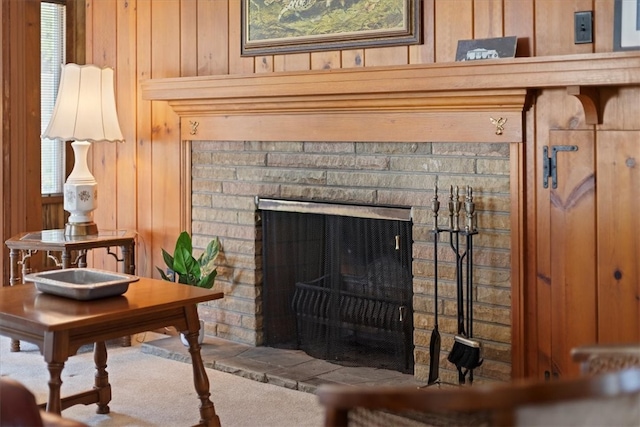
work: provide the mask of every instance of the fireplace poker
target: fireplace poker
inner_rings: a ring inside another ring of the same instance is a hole
[[[431,337],[429,350],[430,358],[430,366],[427,386],[440,383],[439,374],[439,364],[441,344],[441,339],[439,331],[438,318],[438,241],[439,237],[438,218],[438,213],[440,205],[437,193],[438,189],[436,184],[434,188],[434,194],[431,203],[431,207],[434,219],[434,224],[432,230],[434,241],[434,328]]]

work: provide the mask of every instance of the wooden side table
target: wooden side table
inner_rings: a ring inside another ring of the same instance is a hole
[[[108,254],[114,257],[117,263],[121,263],[123,267],[123,272],[129,274],[135,274],[135,232],[123,230],[100,231],[98,235],[84,236],[64,236],[64,229],[55,229],[22,233],[8,239],[5,243],[10,251],[10,285],[22,283],[24,275],[32,272],[30,258],[39,251],[46,251],[47,257],[54,261],[55,265],[63,269],[74,267],[85,268],[87,264],[86,256],[89,250],[100,248],[105,248]],[[11,351],[15,352],[20,351],[20,341],[12,340]],[[130,346],[130,336],[123,337],[123,346]],[[121,257],[111,249],[119,247],[121,252]],[[72,259],[72,253],[77,253],[76,258]]]
[[[201,348],[198,339],[200,325],[197,309],[199,303],[223,298],[224,293],[196,287],[141,277],[139,281],[131,283],[126,293],[120,296],[109,297],[87,302],[38,292],[32,283],[0,288],[0,333],[14,339],[32,342],[40,348],[49,372],[49,393],[45,410],[58,414],[72,405],[97,403],[96,413],[109,414],[112,392],[107,371],[107,351],[105,341],[118,337],[171,326],[185,333],[191,358],[193,384],[199,401],[200,420],[197,426],[220,427],[220,421],[211,398],[211,388],[201,354]],[[95,371],[93,387],[89,390],[65,397],[61,396],[62,372],[68,358],[76,354],[79,347],[95,342],[94,355]],[[155,403],[159,406],[170,404],[170,400]],[[111,362],[110,367],[117,370],[117,363]],[[171,385],[167,384],[169,396]]]

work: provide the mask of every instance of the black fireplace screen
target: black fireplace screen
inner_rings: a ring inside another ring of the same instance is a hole
[[[280,348],[299,348],[314,357],[349,366],[367,366],[413,373],[413,328],[411,254],[411,223],[407,212],[403,216],[407,219],[386,219],[317,213],[262,210],[263,256],[264,283],[263,288],[263,305],[265,345]]]

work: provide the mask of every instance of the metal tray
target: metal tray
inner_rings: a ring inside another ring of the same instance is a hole
[[[71,268],[60,270],[54,270],[28,274],[24,276],[25,280],[34,282],[37,290],[41,292],[61,296],[78,300],[90,300],[120,295],[124,293],[128,290],[129,283],[139,280],[137,276],[90,268]]]

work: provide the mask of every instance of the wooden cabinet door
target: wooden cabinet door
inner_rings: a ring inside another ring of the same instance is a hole
[[[549,178],[547,189],[541,180],[535,184],[538,191],[537,266],[536,301],[529,305],[532,336],[526,342],[537,347],[537,360],[531,361],[529,373],[541,378],[565,377],[579,375],[579,367],[571,358],[571,350],[579,345],[630,343],[640,343],[640,208],[640,131],[550,130],[548,152],[554,147],[575,147],[576,151],[557,151],[556,156],[557,188]]]
[[[557,183],[555,188],[550,177],[546,189],[542,182],[535,184],[540,190],[541,215],[548,211],[549,220],[547,227],[539,227],[539,257],[549,257],[540,261],[539,266],[548,266],[548,271],[538,271],[536,314],[538,351],[538,376],[552,378],[578,374],[578,366],[571,360],[570,351],[576,346],[595,343],[597,339],[597,296],[596,229],[597,223],[594,131],[562,131],[550,131],[548,151],[551,158],[554,146],[558,150],[555,156]],[[576,151],[564,151],[574,147]]]

